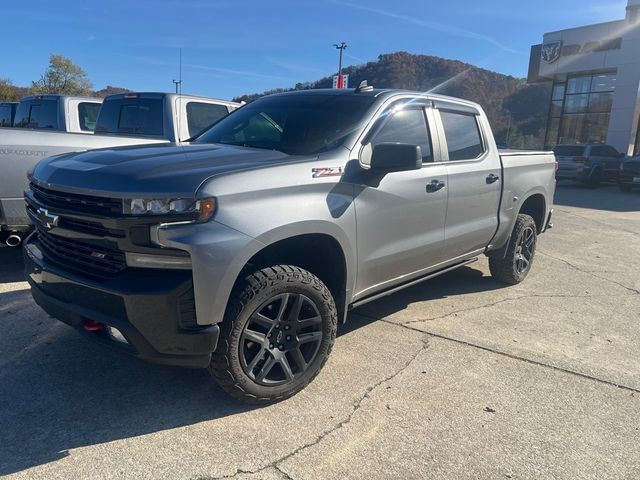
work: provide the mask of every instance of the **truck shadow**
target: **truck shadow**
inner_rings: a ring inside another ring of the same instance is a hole
[[[228,397],[210,378],[206,370],[194,370],[150,365],[91,343],[68,327],[44,314],[33,302],[27,288],[0,293],[0,433],[0,476],[59,460],[68,455],[69,450],[176,428],[244,413],[260,407],[244,405]],[[477,270],[465,267],[355,310],[379,318],[404,308],[409,304],[454,295],[495,289],[501,286]],[[351,314],[351,321],[339,328],[339,337],[352,332],[376,320]],[[21,277],[21,262],[15,260],[11,269],[3,269],[1,283]]]
[[[0,283],[18,282],[24,280],[22,253],[21,248],[0,247]]]
[[[627,212],[640,211],[640,189],[629,192],[622,192],[616,185],[610,184],[606,184],[594,189],[587,188],[575,182],[564,181],[558,183],[554,199],[554,204],[560,206],[560,205],[580,208],[621,212]]]

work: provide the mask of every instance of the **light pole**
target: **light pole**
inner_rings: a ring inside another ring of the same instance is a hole
[[[333,46],[340,51],[339,54],[339,66],[338,75],[342,75],[342,69],[343,51],[347,48],[347,44],[344,42],[339,43],[341,44],[334,44]]]

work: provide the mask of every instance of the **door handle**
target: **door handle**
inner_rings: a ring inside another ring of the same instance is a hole
[[[486,183],[489,184],[495,183],[495,182],[499,180],[500,177],[494,174],[489,174],[486,178]]]
[[[432,181],[426,185],[426,192],[428,193],[432,193],[437,191],[445,187],[445,183],[441,181],[437,180]]]

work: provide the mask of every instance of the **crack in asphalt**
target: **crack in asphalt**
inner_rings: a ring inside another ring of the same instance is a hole
[[[574,269],[581,272],[592,276],[601,280],[603,280],[621,287],[635,294],[640,294],[640,290],[623,284],[623,283],[598,275],[588,270],[582,268],[562,258],[554,256],[550,254],[540,251],[539,254],[540,254],[564,263]]]
[[[516,360],[522,361],[530,364],[547,368],[597,382],[603,384],[635,393],[640,393],[640,389],[617,383],[572,370],[517,355],[494,348],[481,345],[464,340],[409,326],[410,322],[403,324],[364,314],[359,315],[376,321],[380,321],[400,328],[404,328],[409,330],[428,335],[432,337],[442,339],[503,356]]]
[[[562,294],[527,294],[515,297],[510,297],[486,304],[457,310],[438,316],[425,318],[416,320],[412,320],[408,322],[396,323],[399,325],[407,325],[443,319],[457,314],[489,308],[500,304],[525,298],[591,298],[597,295],[584,295]],[[370,318],[376,318],[370,316],[364,315]],[[605,297],[611,297],[609,294]]]
[[[293,480],[293,477],[281,469],[280,464],[293,457],[299,453],[318,444],[329,435],[349,424],[355,415],[360,409],[364,401],[370,397],[372,392],[382,385],[398,376],[408,368],[416,359],[416,358],[429,347],[428,334],[419,330],[411,329],[420,333],[421,337],[422,345],[398,370],[375,383],[367,388],[363,394],[354,402],[352,410],[345,419],[320,434],[312,441],[298,447],[289,453],[264,466],[254,470],[249,470],[237,469],[235,473],[230,475],[215,477],[198,477],[198,480],[218,480],[234,478],[243,474],[256,474],[272,468],[283,474],[287,480]]]

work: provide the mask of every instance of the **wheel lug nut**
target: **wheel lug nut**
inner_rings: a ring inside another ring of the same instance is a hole
[[[281,345],[277,348],[282,351],[283,349],[284,351],[284,346],[282,345]]]
[[[272,333],[269,333],[267,337],[267,338],[271,338],[272,337]]]
[[[288,324],[286,327],[285,325],[285,330],[289,330],[290,328],[290,327]]]
[[[286,340],[289,341],[291,340],[291,336],[289,335],[287,335]]]
[[[271,343],[269,346],[270,349],[273,349],[274,347],[273,343],[272,345]]]

